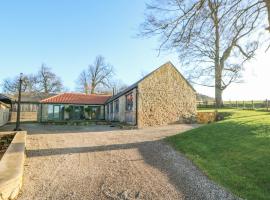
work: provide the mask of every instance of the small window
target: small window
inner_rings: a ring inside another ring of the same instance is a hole
[[[126,111],[132,111],[133,107],[133,96],[131,92],[130,94],[126,95]]]
[[[119,111],[119,100],[118,98],[115,102],[115,112],[118,113]]]

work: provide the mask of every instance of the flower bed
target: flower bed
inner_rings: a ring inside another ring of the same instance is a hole
[[[1,134],[0,132],[0,161],[2,157],[8,148],[9,144],[10,144],[14,137],[14,134]]]

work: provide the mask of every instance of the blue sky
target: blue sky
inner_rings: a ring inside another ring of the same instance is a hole
[[[147,39],[137,38],[138,28],[144,17],[145,1],[141,0],[129,1],[131,0],[119,0],[115,1],[101,0],[60,0],[32,1],[28,0],[22,1],[1,1],[0,6],[0,81],[8,77],[12,77],[22,72],[27,74],[36,72],[43,62],[47,64],[57,75],[61,77],[64,83],[71,91],[75,89],[75,82],[80,72],[93,62],[94,58],[100,54],[104,56],[108,62],[115,66],[117,77],[127,84],[131,84],[136,81],[141,77],[142,72],[150,72],[162,64],[170,60],[177,66],[179,66],[176,54],[165,53],[159,56],[156,50],[158,46],[158,41],[154,38]],[[264,85],[268,78],[263,79],[259,76],[264,76],[270,65],[270,53],[265,54],[263,51],[259,55],[260,59],[260,69],[257,68],[258,60],[250,64],[250,69],[246,71],[247,83],[246,90],[248,90],[248,84],[254,85],[255,83],[249,80],[255,77],[256,84]],[[225,99],[234,99],[251,98],[249,92],[239,95],[239,92],[244,91],[242,83],[240,90],[238,85],[233,86],[226,91],[224,95]],[[213,89],[204,88],[194,86],[199,92],[214,96]],[[253,98],[270,98],[270,94],[266,92],[255,95]],[[253,70],[257,71],[254,76]]]

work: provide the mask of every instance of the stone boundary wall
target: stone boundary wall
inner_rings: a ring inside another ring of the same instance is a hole
[[[21,112],[20,115],[20,119],[22,122],[33,121],[37,121],[38,119],[38,112]],[[17,116],[17,112],[11,112],[11,117],[10,122],[16,122]]]
[[[197,115],[197,122],[201,124],[210,123],[211,123],[215,121],[216,121],[217,113],[215,112],[198,112]]]
[[[7,150],[4,155],[0,161],[0,194],[1,200],[11,200],[16,198],[21,188],[22,184],[23,172],[24,169],[25,153],[26,138],[27,132],[25,131],[19,131],[21,132],[17,132]],[[8,134],[9,134],[13,132],[8,132]]]

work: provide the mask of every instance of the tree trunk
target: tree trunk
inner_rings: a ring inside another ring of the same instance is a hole
[[[87,84],[84,84],[84,93],[87,94],[88,94],[88,88],[89,88]]]
[[[91,87],[91,94],[94,94],[95,92],[95,86],[92,82]]]
[[[213,14],[212,18],[213,20],[215,31],[215,95],[216,107],[218,108],[222,107],[223,103],[222,98],[222,67],[220,61],[220,34],[219,25],[218,10],[218,6],[213,4],[209,4],[210,6],[211,11],[212,9]],[[210,0],[209,3],[211,3]]]
[[[223,90],[218,87],[217,86],[216,84],[215,91],[215,96],[216,106],[217,108],[221,108],[223,105],[222,94]]]
[[[270,32],[270,0],[264,0],[265,3],[268,11],[268,20],[269,24],[268,29]]]

